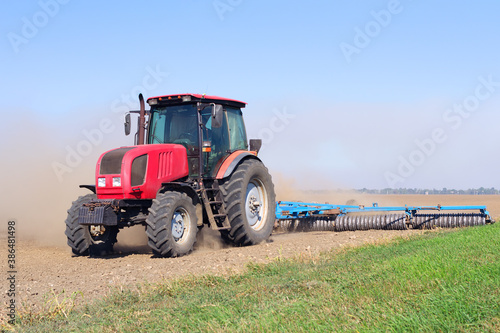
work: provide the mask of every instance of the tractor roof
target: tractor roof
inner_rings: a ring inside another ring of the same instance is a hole
[[[247,103],[240,101],[217,96],[210,96],[203,94],[176,94],[174,95],[167,95],[161,96],[151,97],[147,99],[148,104],[153,105],[152,103],[158,104],[163,105],[168,104],[191,103],[195,102],[212,103],[222,104],[239,108],[244,108]],[[156,100],[156,103],[153,101],[151,100]]]

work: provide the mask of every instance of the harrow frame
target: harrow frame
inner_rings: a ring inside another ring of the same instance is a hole
[[[276,215],[277,225],[286,230],[338,231],[378,229],[403,230],[410,228],[417,229],[425,228],[474,226],[493,222],[486,207],[481,205],[455,206],[443,206],[439,205],[433,206],[379,206],[376,202],[372,206],[356,205],[340,205],[284,201],[278,201],[276,205]],[[375,215],[379,213],[383,215]]]
[[[276,204],[276,219],[293,219],[309,217],[320,215],[331,215],[335,210],[340,216],[352,213],[388,212],[403,212],[412,217],[414,217],[419,211],[428,211],[432,210],[437,211],[464,211],[477,210],[481,213],[489,217],[489,213],[486,206],[482,205],[452,206],[443,206],[439,205],[433,206],[379,206],[376,202],[371,206],[367,207],[363,205],[340,205],[298,202],[286,201],[278,201]]]

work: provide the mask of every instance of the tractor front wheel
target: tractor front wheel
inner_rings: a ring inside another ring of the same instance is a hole
[[[114,226],[96,226],[80,225],[78,222],[79,210],[84,204],[96,199],[96,194],[88,194],[84,196],[81,196],[74,202],[68,211],[68,215],[66,221],[66,229],[65,233],[67,237],[67,243],[72,248],[72,252],[77,256],[89,255],[94,255],[99,256],[111,253],[113,252],[113,246],[117,240],[118,227]]]
[[[149,210],[149,214],[146,220],[146,233],[149,239],[148,244],[153,251],[154,255],[158,257],[176,257],[185,255],[191,252],[196,241],[197,227],[197,220],[196,209],[192,199],[184,193],[168,191],[167,192],[158,194]]]

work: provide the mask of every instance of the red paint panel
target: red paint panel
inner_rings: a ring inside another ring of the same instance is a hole
[[[184,146],[175,144],[155,144],[151,145],[139,145],[128,151],[124,155],[122,161],[121,173],[117,174],[99,175],[102,157],[109,152],[102,154],[98,161],[96,169],[96,191],[99,199],[152,199],[156,197],[156,194],[162,183],[171,182],[189,175],[186,149]],[[131,169],[133,160],[137,157],[147,154],[148,158],[144,184],[137,186],[131,186]],[[112,177],[121,177],[121,187],[112,187]],[[101,187],[97,186],[98,182],[98,178],[106,178],[106,187]]]

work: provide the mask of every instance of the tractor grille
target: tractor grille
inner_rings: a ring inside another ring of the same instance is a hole
[[[109,152],[104,155],[101,161],[100,170],[100,175],[113,174],[120,174],[121,170],[122,160],[124,156],[129,150],[134,149],[134,147],[130,148],[120,148]]]
[[[159,153],[159,158],[158,173],[157,178],[160,179],[169,176],[172,172],[171,167],[172,169],[172,151],[166,151],[168,152],[163,152]]]

